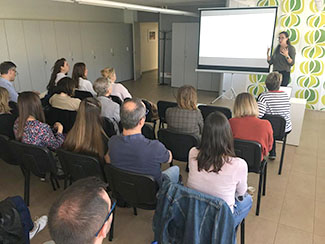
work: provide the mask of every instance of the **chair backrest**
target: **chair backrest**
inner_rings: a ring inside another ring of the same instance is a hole
[[[163,143],[166,147],[168,149],[172,152],[173,156],[174,159],[185,162],[188,162],[188,155],[191,148],[196,146],[198,145],[198,141],[194,136],[190,135],[172,132],[167,129],[160,129],[158,132],[158,137],[159,141]]]
[[[10,141],[10,145],[13,151],[15,151],[18,156],[18,160],[22,168],[32,171],[31,172],[35,175],[39,177],[44,177],[44,173],[50,172],[56,174],[57,169],[54,157],[52,152],[47,148],[29,144],[24,143],[17,141]]]
[[[0,135],[0,158],[6,162],[10,164],[16,165],[20,165],[19,164],[17,157],[16,158],[17,154],[13,152],[10,146],[11,141],[10,140],[7,136],[3,135]]]
[[[148,101],[144,99],[142,99],[142,103],[143,102],[145,106],[148,111],[148,113],[146,115],[146,120],[144,121],[148,122],[152,122],[153,113],[152,111],[152,107],[149,101]]]
[[[150,209],[150,210],[155,209],[157,201],[156,196],[159,187],[157,183],[152,176],[145,175],[131,172],[119,169],[115,167],[110,164],[104,164],[104,170],[109,183],[109,186],[113,193],[113,196],[117,198],[121,198],[130,205],[135,208]]]
[[[157,105],[158,109],[158,113],[160,121],[164,123],[165,121],[165,116],[166,110],[170,107],[176,107],[177,105],[177,103],[176,102],[162,101],[158,101]]]
[[[142,133],[147,139],[151,139],[152,140],[156,139],[156,138],[154,130],[152,126],[148,124],[144,124],[144,126],[142,128]]]
[[[75,98],[80,98],[78,99],[82,100],[88,97],[93,97],[92,93],[88,92],[90,91],[75,90],[74,95]]]
[[[225,107],[216,106],[200,105],[198,107],[200,110],[202,114],[204,121],[208,115],[213,112],[217,112],[216,111],[223,113],[226,116],[228,120],[232,117],[232,113],[230,109]]]
[[[45,114],[46,118],[46,122],[50,125],[52,125],[56,122],[60,122],[63,126],[63,131],[64,133],[68,133],[70,131],[74,124],[76,119],[77,113],[76,111],[63,110],[61,109],[50,107],[48,111]]]
[[[103,128],[107,136],[110,137],[117,134],[116,130],[118,126],[118,125],[115,126],[113,121],[110,119],[106,117],[102,117]]]
[[[65,174],[71,177],[71,182],[84,178],[91,176],[96,176],[100,178],[106,182],[106,179],[104,175],[103,168],[98,159],[94,157],[64,150],[62,149],[58,149],[57,152],[62,168]]]
[[[261,146],[258,142],[246,140],[236,139],[234,139],[234,147],[236,156],[241,158],[245,160],[248,165],[248,172],[250,172],[259,173],[261,169],[261,157],[262,151]]]
[[[110,95],[110,97],[112,100],[113,101],[117,103],[121,106],[123,102],[120,98],[120,97],[112,95]]]
[[[275,140],[283,140],[283,139],[285,135],[286,121],[282,116],[278,115],[273,115],[265,114],[262,119],[268,120],[271,123],[273,131],[273,136]]]

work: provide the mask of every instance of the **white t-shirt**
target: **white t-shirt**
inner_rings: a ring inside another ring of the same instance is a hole
[[[67,77],[67,75],[63,73],[59,72],[61,73],[57,73],[55,81],[55,85],[57,85],[58,81],[65,77]]]
[[[204,170],[198,171],[198,163],[196,159],[199,152],[199,150],[195,148],[192,148],[189,153],[189,172],[187,184],[188,187],[204,193],[218,197],[226,201],[230,208],[233,213],[233,206],[235,203],[235,196],[242,196],[246,193],[247,189],[247,182],[248,168],[247,163],[243,159],[236,157],[232,157],[230,162],[223,165],[221,169],[218,173],[212,172],[208,172]]]
[[[88,91],[89,92],[94,96],[96,96],[97,95],[93,88],[93,84],[88,80],[84,79],[80,77],[79,78],[79,86],[78,90],[84,91]]]
[[[112,90],[111,95],[116,96],[118,96],[122,101],[123,102],[125,98],[132,98],[131,94],[129,92],[122,84],[116,83],[112,83]]]

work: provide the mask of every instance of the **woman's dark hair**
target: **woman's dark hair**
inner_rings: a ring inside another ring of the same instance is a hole
[[[87,78],[85,75],[86,66],[85,63],[79,62],[81,63],[76,63],[73,68],[72,77],[72,78],[75,82],[76,86],[76,88],[79,88],[79,79],[80,77],[84,79],[88,79]]]
[[[202,139],[199,147],[198,148],[199,152],[197,158],[199,171],[204,170],[208,172],[214,172],[218,173],[221,169],[224,164],[230,162],[230,157],[235,157],[233,141],[233,137],[230,125],[225,115],[219,112],[214,112],[209,114],[205,121],[202,135]]]
[[[285,31],[283,31],[279,33],[279,35],[284,34],[287,39],[288,37],[287,41],[287,45],[291,46],[291,41],[290,43],[289,34]]]
[[[74,95],[75,85],[75,81],[73,80],[69,77],[65,77],[60,80],[59,81],[54,89],[54,93],[60,94],[61,92],[64,93],[69,94],[67,95],[72,96]]]
[[[66,61],[65,57],[57,60],[52,68],[52,71],[49,83],[48,82],[47,89],[48,91],[52,91],[53,90],[55,86],[55,82],[57,74],[61,72],[61,67],[63,67]]]
[[[27,120],[29,116],[32,116],[37,120],[44,123],[45,122],[45,118],[41,102],[39,97],[36,93],[28,91],[27,92],[23,92],[19,94],[18,99],[18,108],[19,112],[18,123],[17,138],[20,142],[21,141],[23,134],[25,125]]]

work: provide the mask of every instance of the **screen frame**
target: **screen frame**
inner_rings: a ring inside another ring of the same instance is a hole
[[[272,43],[270,49],[271,53],[273,49],[275,33],[277,20],[278,6],[267,6],[265,7],[252,7],[230,8],[200,8],[198,9],[199,13],[199,25],[198,46],[197,67],[196,71],[197,70],[208,70],[220,72],[239,73],[269,73],[270,71],[270,65],[266,68],[259,67],[237,66],[232,66],[226,65],[228,66],[218,65],[200,65],[199,62],[200,46],[201,24],[201,12],[204,11],[226,10],[238,10],[265,9],[275,9],[275,17],[273,30]]]

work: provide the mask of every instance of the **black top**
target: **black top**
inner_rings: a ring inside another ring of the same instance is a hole
[[[16,116],[12,114],[0,114],[0,134],[7,136],[11,139],[15,139],[13,130],[13,126],[16,119]]]

